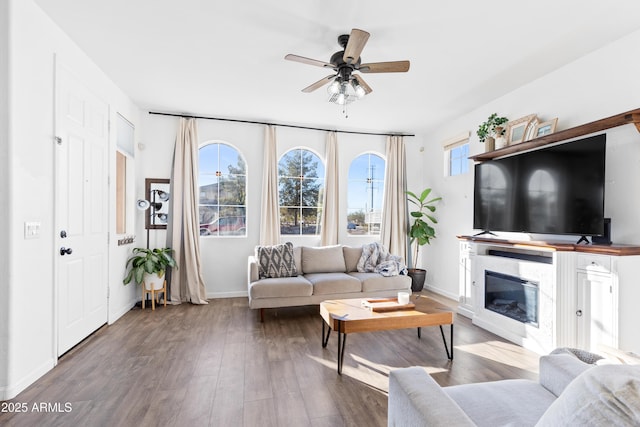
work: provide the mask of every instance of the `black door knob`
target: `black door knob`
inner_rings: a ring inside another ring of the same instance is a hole
[[[68,255],[72,254],[72,249],[70,248],[61,247],[60,250],[60,255],[63,256],[66,254]]]

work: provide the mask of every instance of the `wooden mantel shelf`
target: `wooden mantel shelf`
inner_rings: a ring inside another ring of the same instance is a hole
[[[538,249],[543,249],[557,251],[565,251],[589,253],[604,255],[622,256],[635,255],[640,255],[640,246],[635,245],[617,244],[606,245],[584,244],[574,244],[566,242],[527,241],[522,241],[474,236],[463,236],[456,236],[460,240],[485,244],[492,244],[533,250]]]
[[[470,157],[472,160],[480,162],[533,149],[566,140],[582,136],[620,126],[633,123],[640,133],[640,109],[636,109],[630,111],[588,123],[568,129],[560,131],[527,141],[509,146],[493,151],[478,154]]]

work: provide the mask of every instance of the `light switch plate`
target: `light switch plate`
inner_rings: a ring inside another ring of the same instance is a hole
[[[41,222],[25,222],[24,225],[24,238],[27,239],[35,239],[40,237]]]

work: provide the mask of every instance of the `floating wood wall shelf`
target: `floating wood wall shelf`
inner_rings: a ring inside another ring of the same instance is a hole
[[[524,142],[502,148],[494,151],[478,154],[470,157],[472,160],[480,162],[537,148],[547,145],[578,137],[624,125],[633,123],[640,133],[640,109],[636,109],[630,111],[588,123],[568,129],[560,131],[537,138]]]

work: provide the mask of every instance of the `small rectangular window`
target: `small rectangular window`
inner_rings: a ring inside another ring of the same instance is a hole
[[[118,150],[116,153],[116,234],[124,234],[127,232],[126,225],[126,188],[127,180],[126,182],[127,159],[125,155]]]
[[[469,172],[469,142],[460,146],[455,147],[450,150],[449,173],[450,176],[460,175]]]
[[[469,151],[469,141],[470,133],[468,131],[447,140],[442,143],[444,154],[444,176],[454,176],[468,173],[470,168]]]

